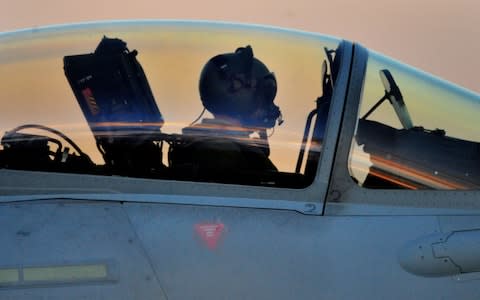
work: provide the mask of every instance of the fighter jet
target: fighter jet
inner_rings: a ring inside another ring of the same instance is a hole
[[[344,39],[309,32],[266,26],[200,21],[171,21],[139,20],[62,25],[0,33],[0,145],[0,299],[480,299],[480,284],[480,95]]]

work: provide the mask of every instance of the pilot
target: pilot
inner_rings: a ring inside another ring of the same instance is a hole
[[[212,114],[213,118],[205,118],[198,124],[192,125],[182,130],[185,139],[184,143],[175,146],[170,153],[170,164],[173,170],[178,170],[180,176],[207,181],[242,183],[256,183],[246,181],[258,181],[265,172],[277,172],[276,168],[269,158],[269,145],[266,131],[283,122],[279,107],[273,103],[277,90],[277,86],[275,76],[259,59],[255,58],[251,46],[238,48],[235,52],[217,55],[208,61],[201,72],[199,84],[200,97],[204,108]]]

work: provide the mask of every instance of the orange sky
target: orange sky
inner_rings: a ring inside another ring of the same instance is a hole
[[[480,51],[480,28],[478,18],[480,11],[480,2],[476,0],[342,0],[298,0],[294,1],[278,0],[238,0],[234,1],[218,0],[186,1],[138,0],[132,1],[110,0],[84,0],[80,1],[48,0],[37,1],[25,0],[0,0],[0,31],[59,23],[112,19],[153,18],[197,19],[221,20],[258,23],[296,28],[338,36],[357,41],[371,48],[473,90],[480,92],[478,69],[480,69],[480,60],[477,55]]]

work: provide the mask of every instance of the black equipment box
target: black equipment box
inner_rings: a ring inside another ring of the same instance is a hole
[[[97,141],[106,136],[123,136],[141,133],[145,134],[159,132],[163,122],[163,118],[156,104],[147,79],[141,66],[136,58],[137,50],[129,51],[123,40],[104,37],[93,54],[88,54],[68,56],[64,56],[64,67],[65,73],[78,102]]]
[[[120,174],[132,174],[140,176],[150,176],[152,172],[163,170],[161,145],[157,143],[164,120],[157,106],[143,69],[136,58],[137,50],[129,51],[125,42],[119,39],[104,37],[97,47],[94,53],[68,56],[64,56],[64,71],[83,113],[96,140],[98,149],[102,153],[107,167],[111,173]]]

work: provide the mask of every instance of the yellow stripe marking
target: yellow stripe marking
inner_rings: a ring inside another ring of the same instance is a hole
[[[14,283],[19,281],[19,274],[18,269],[0,269],[0,284],[10,283]]]
[[[96,264],[94,265],[84,265],[62,266],[40,267],[27,267],[23,268],[23,278],[25,282],[30,281],[77,281],[98,279],[102,279],[107,277],[107,266],[103,264]]]

